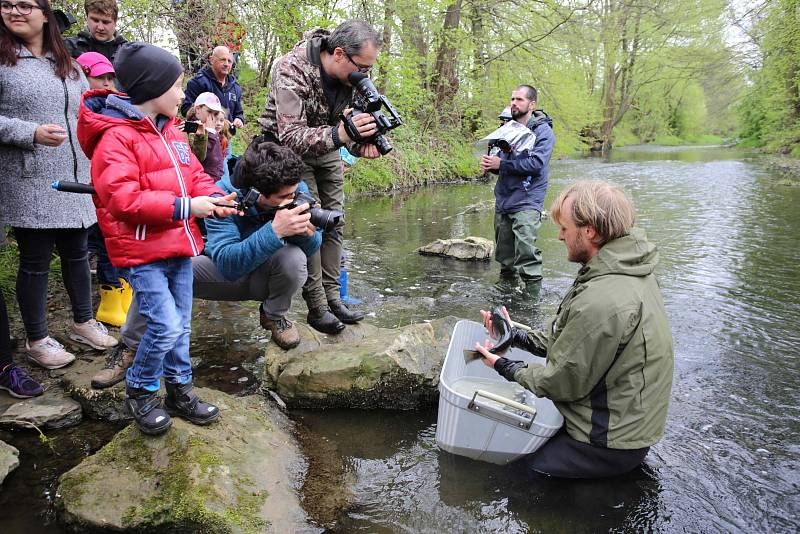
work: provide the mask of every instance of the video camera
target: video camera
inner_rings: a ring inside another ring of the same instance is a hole
[[[499,152],[503,152],[508,154],[512,154],[513,148],[507,140],[503,139],[493,139],[488,142],[487,155],[492,155],[493,149],[495,155]]]
[[[384,134],[393,129],[403,124],[401,117],[386,97],[380,94],[366,74],[357,71],[349,74],[347,79],[356,90],[356,94],[353,101],[353,110],[349,117],[343,120],[346,132],[352,140],[361,143],[371,143],[376,145],[381,155],[386,155],[394,148]],[[369,113],[374,119],[378,132],[368,138],[363,138],[352,121],[353,117],[362,113]],[[380,111],[382,106],[386,108],[391,117],[388,117]]]

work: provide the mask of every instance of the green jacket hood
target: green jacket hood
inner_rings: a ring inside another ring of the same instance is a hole
[[[603,246],[595,257],[590,260],[578,273],[577,281],[582,283],[599,276],[610,274],[618,274],[641,277],[649,275],[654,272],[659,258],[657,247],[647,240],[644,230],[634,227],[628,235],[610,241]]]

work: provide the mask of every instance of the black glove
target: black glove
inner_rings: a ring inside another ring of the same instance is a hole
[[[508,381],[514,381],[514,374],[520,369],[527,367],[527,363],[520,361],[510,360],[504,357],[500,357],[495,363],[493,368]]]

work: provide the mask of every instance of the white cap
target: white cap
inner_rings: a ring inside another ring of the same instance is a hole
[[[214,93],[208,92],[204,92],[199,94],[195,100],[193,105],[198,106],[203,105],[214,111],[221,112],[225,112],[218,97]]]

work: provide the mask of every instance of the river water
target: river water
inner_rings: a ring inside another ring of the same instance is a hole
[[[318,518],[327,529],[342,532],[595,532],[599,531],[788,532],[800,531],[800,422],[800,361],[800,274],[800,188],[783,184],[755,157],[731,149],[635,147],[616,150],[610,160],[572,159],[553,162],[547,205],[570,181],[599,177],[622,184],[632,195],[638,209],[638,223],[658,246],[662,257],[658,272],[675,342],[674,384],[665,437],[649,453],[645,467],[619,479],[604,481],[561,481],[532,475],[516,465],[502,467],[468,460],[439,451],[435,444],[436,409],[413,412],[335,410],[293,412],[305,433],[304,441],[324,442],[329,462],[338,462],[353,505],[337,516]],[[492,236],[492,183],[434,186],[408,194],[348,201],[345,239],[351,294],[362,300],[369,321],[387,328],[449,315],[476,318],[478,309],[503,303],[517,321],[541,327],[571,283],[579,266],[568,263],[554,224],[545,221],[540,237],[545,277],[540,295],[533,299],[499,280],[497,263],[469,263],[417,255],[416,248],[437,238]],[[252,305],[199,304],[192,350],[199,356],[198,382],[231,392],[255,392],[253,366],[264,340]],[[2,438],[23,449],[23,466],[7,480],[0,495],[0,519],[8,520],[9,505],[14,507],[15,524],[27,533],[55,532],[50,503],[59,469],[32,437],[4,432]],[[62,435],[62,471],[99,447],[113,433],[84,424]]]

